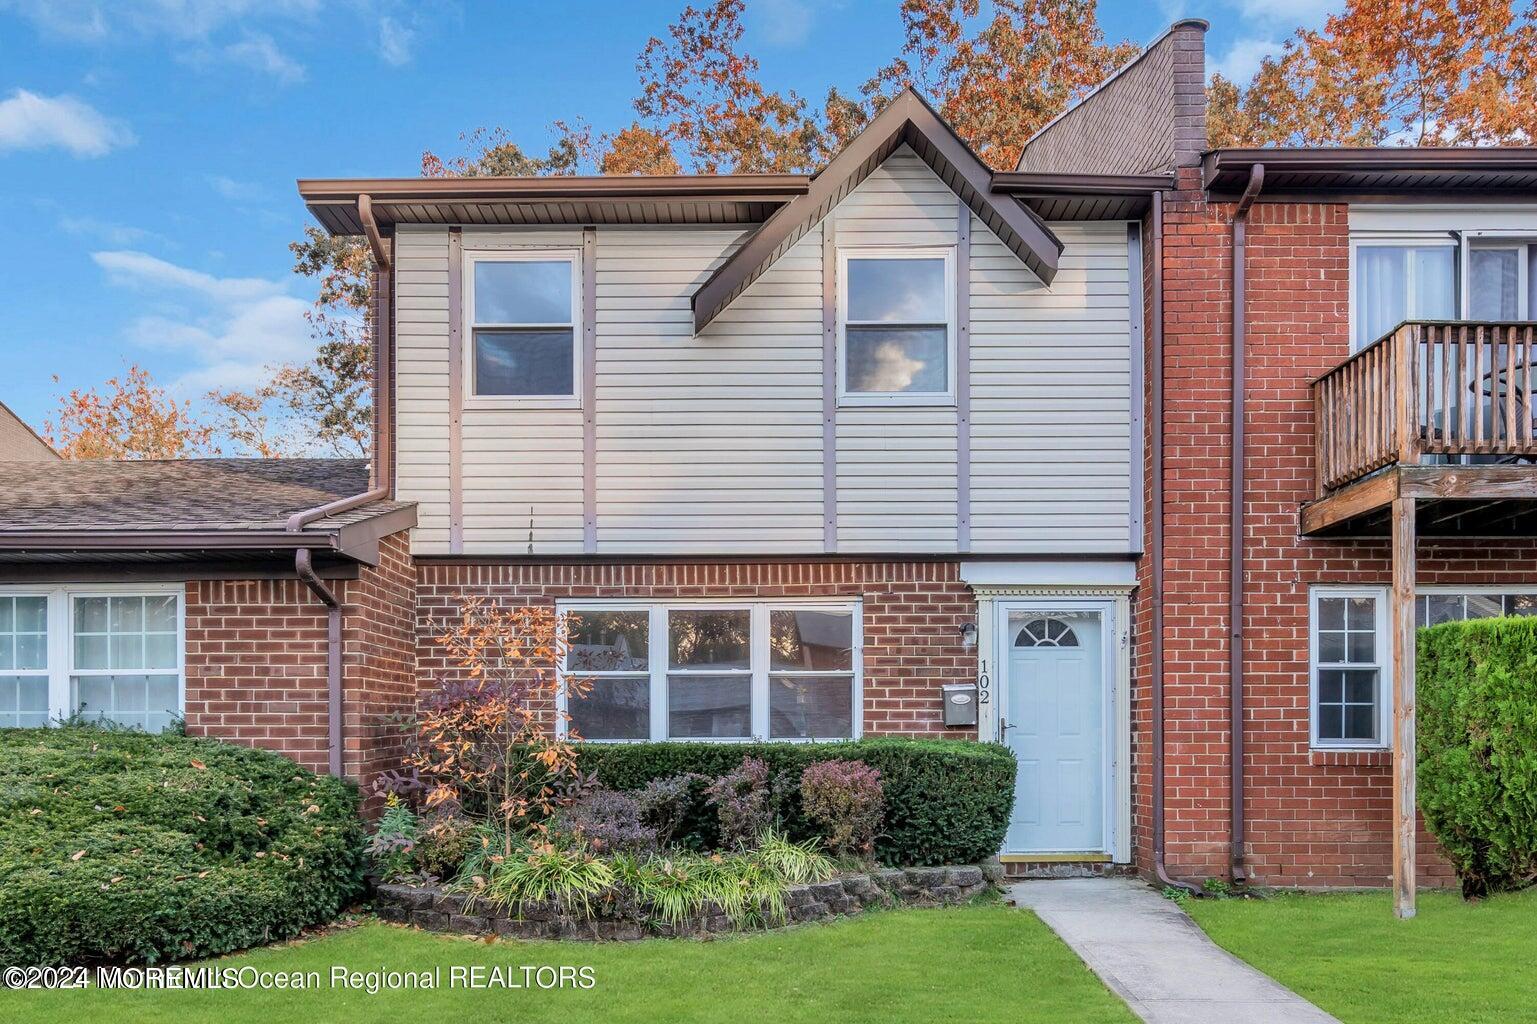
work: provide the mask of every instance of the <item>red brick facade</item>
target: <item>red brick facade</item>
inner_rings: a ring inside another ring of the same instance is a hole
[[[300,580],[284,579],[189,581],[186,592],[186,721],[188,732],[279,751],[316,772],[328,771],[329,752],[327,608]],[[398,762],[399,739],[380,719],[412,710],[416,691],[415,650],[415,574],[405,533],[384,539],[379,566],[362,568],[357,578],[331,584],[343,604],[343,772],[366,788],[376,774]]]
[[[1257,203],[1250,213],[1247,251],[1244,560],[1244,648],[1246,859],[1251,880],[1271,885],[1386,885],[1390,874],[1390,755],[1309,750],[1309,586],[1320,584],[1387,585],[1390,581],[1387,543],[1379,540],[1325,541],[1298,537],[1298,507],[1313,496],[1311,380],[1349,356],[1349,224],[1344,204]],[[1231,204],[1207,204],[1198,190],[1173,195],[1165,217],[1165,633],[1167,864],[1176,877],[1226,876],[1229,839],[1229,628],[1231,269]],[[1502,546],[1423,542],[1418,555],[1420,584],[1529,584],[1537,581],[1537,542]],[[1450,870],[1421,833],[1420,883],[1447,884]],[[1138,860],[1148,858],[1145,787],[1139,797]],[[1145,706],[1147,635],[1144,623],[1139,650],[1139,712]],[[1139,782],[1149,779],[1147,757],[1139,758]]]
[[[641,599],[659,601],[732,598],[751,599],[838,597],[861,598],[863,629],[863,712],[865,734],[975,738],[975,730],[945,729],[941,722],[940,684],[975,680],[976,651],[961,644],[960,627],[976,619],[976,599],[958,577],[958,563],[938,561],[893,562],[832,559],[800,562],[770,561],[604,564],[504,564],[422,563],[418,568],[419,673],[422,686],[431,686],[449,670],[432,638],[440,624],[456,617],[464,598],[483,596],[504,604],[550,605],[564,599]]]

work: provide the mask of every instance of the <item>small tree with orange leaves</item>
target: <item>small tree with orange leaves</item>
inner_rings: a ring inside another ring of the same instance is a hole
[[[557,736],[556,667],[567,646],[567,619],[550,609],[530,607],[501,608],[474,597],[462,605],[459,619],[435,636],[455,674],[424,699],[410,727],[410,746],[403,762],[404,771],[387,777],[382,788],[419,790],[422,806],[440,811],[460,809],[486,818],[504,834],[504,850],[510,852],[524,833],[543,831],[547,818],[577,796],[583,784],[571,735]],[[588,689],[586,680],[567,680],[571,696],[580,698]]]

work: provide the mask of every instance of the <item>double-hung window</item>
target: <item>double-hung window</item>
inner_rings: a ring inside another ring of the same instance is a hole
[[[848,249],[840,251],[839,323],[841,336],[840,389],[842,401],[852,404],[943,404],[955,400],[955,299],[953,250]]]
[[[35,727],[72,717],[160,733],[183,715],[184,667],[183,589],[178,585],[125,588],[111,585],[85,585],[34,589],[0,588],[0,727]]]
[[[1353,589],[1320,587],[1312,591],[1311,668],[1312,744],[1317,747],[1352,748],[1379,748],[1387,745],[1389,705],[1387,686],[1386,636],[1387,594],[1380,588]]]
[[[776,602],[658,605],[626,603],[562,605],[572,624],[562,675],[587,683],[585,695],[561,691],[561,705],[574,732],[587,741],[660,740],[836,739],[857,737],[860,730],[860,616],[857,602]]]
[[[579,253],[560,250],[523,250],[466,253],[466,309],[469,313],[470,359],[470,394],[475,398],[539,404],[574,404],[577,399],[580,368],[577,347],[579,328]]]

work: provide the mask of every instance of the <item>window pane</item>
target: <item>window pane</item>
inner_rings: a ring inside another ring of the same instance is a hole
[[[1347,607],[1347,627],[1352,630],[1371,630],[1375,628],[1376,599],[1367,597],[1348,598]]]
[[[1318,600],[1318,612],[1319,628],[1325,630],[1341,630],[1345,628],[1345,599],[1333,597],[1323,597]]]
[[[88,720],[116,724],[149,732],[163,731],[178,715],[178,678],[173,675],[120,675],[72,677],[70,711]]]
[[[1347,705],[1344,710],[1344,740],[1376,741],[1376,708],[1369,705]]]
[[[1456,316],[1456,248],[1451,246],[1430,246],[1413,249],[1414,279],[1410,295],[1409,311],[1412,317],[1422,319],[1448,319]]]
[[[127,635],[114,635],[110,637],[110,658],[109,667],[116,669],[141,669],[145,667],[144,656],[144,637],[140,632]]]
[[[1528,307],[1525,315],[1527,319],[1537,320],[1537,244],[1532,244],[1527,247],[1528,259]]]
[[[932,258],[854,259],[848,259],[848,317],[849,322],[878,321],[893,323],[943,323],[948,319],[945,291],[944,259]]]
[[[770,679],[770,738],[848,738],[852,736],[853,689],[851,676],[775,676]]]
[[[1463,599],[1461,595],[1436,594],[1428,596],[1427,603],[1428,614],[1427,619],[1427,625],[1434,625],[1451,621],[1460,621],[1464,618]]]
[[[1530,594],[1507,595],[1506,604],[1507,614],[1513,615],[1526,616],[1537,614],[1537,595]]]
[[[668,676],[668,706],[669,736],[673,738],[746,738],[750,736],[751,720],[750,677],[744,674],[731,676]]]
[[[1318,703],[1315,709],[1319,739],[1328,741],[1374,743],[1378,741],[1378,694],[1381,673],[1375,669],[1351,669],[1347,670],[1319,670],[1317,687]]]
[[[650,732],[650,685],[648,676],[593,679],[587,695],[573,698],[567,703],[572,727],[581,738],[589,740],[630,739],[648,739]]]
[[[75,638],[75,653],[74,664],[77,669],[109,669],[109,637],[105,635],[80,635]]]
[[[174,669],[178,667],[177,660],[178,647],[176,634],[148,634],[144,639],[144,667],[148,669]]]
[[[1326,631],[1319,634],[1318,661],[1323,664],[1339,663],[1345,661],[1345,633],[1341,631]]]
[[[1337,704],[1344,700],[1344,683],[1345,673],[1340,670],[1324,670],[1319,673],[1318,695],[1320,703],[1324,705]]]
[[[948,353],[947,330],[942,327],[901,328],[849,326],[846,331],[846,387],[850,393],[945,393],[948,388]]]
[[[21,677],[0,678],[0,728],[34,728],[48,725],[48,680],[46,676],[25,676]]]
[[[475,261],[474,266],[474,316],[476,324],[567,324],[572,322],[571,282],[573,268],[568,260],[550,261]]]
[[[1320,740],[1342,740],[1346,738],[1344,734],[1344,708],[1339,705],[1324,705],[1318,709],[1319,721],[1318,734]]]
[[[47,626],[47,597],[38,596],[32,597],[19,597],[14,599],[14,608],[13,627],[17,632],[46,634]]]
[[[1474,248],[1470,250],[1469,273],[1469,296],[1471,317],[1480,320],[1513,320],[1519,316],[1518,287],[1519,250]]]
[[[574,394],[574,363],[573,334],[570,329],[557,330],[476,330],[474,334],[474,380],[476,395],[541,396],[569,396]]]
[[[1407,317],[1407,250],[1401,247],[1377,246],[1362,246],[1357,249],[1355,310],[1356,324],[1356,347],[1361,348],[1381,337],[1396,324]]]
[[[1504,614],[1504,603],[1502,597],[1498,595],[1478,594],[1468,594],[1466,598],[1466,618],[1473,619],[1498,617]]]
[[[143,629],[143,598],[139,597],[110,598],[110,630],[115,633],[140,633]]]
[[[668,613],[669,631],[669,665],[673,668],[716,670],[750,668],[750,614],[744,610],[673,610]]]
[[[162,597],[144,598],[145,629],[154,632],[176,632],[176,598],[170,594]]]
[[[649,664],[649,613],[644,610],[630,611],[578,611],[572,613],[567,665],[571,672],[596,672],[645,671]]]
[[[1348,662],[1362,664],[1369,664],[1376,662],[1376,638],[1374,633],[1351,632],[1349,636],[1348,645]]]
[[[852,668],[853,616],[848,611],[774,610],[770,612],[770,670],[847,671]]]
[[[75,603],[75,623],[77,632],[104,633],[108,630],[108,599],[103,597],[96,598],[76,598]]]

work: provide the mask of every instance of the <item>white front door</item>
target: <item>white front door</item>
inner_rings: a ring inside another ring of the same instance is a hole
[[[999,653],[1007,666],[1002,709],[1003,740],[1017,756],[1018,768],[1014,809],[1005,843],[1005,853],[1110,853],[1108,802],[1113,791],[1109,759],[1110,703],[1105,647],[1108,609],[1053,606],[1008,608]]]

